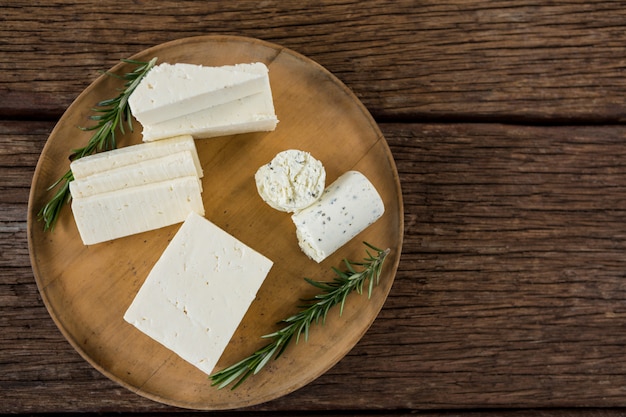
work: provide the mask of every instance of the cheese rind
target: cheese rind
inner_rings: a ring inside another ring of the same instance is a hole
[[[154,124],[143,125],[143,141],[147,142],[156,141],[177,134],[187,134],[199,139],[261,131],[272,131],[276,128],[278,120],[275,114],[272,96],[268,80],[266,80],[266,87],[262,92],[237,100],[214,106],[208,109],[201,109],[189,114]]]
[[[84,244],[89,245],[160,228],[184,221],[190,212],[194,212],[204,215],[204,208],[201,195],[201,184],[199,178],[194,175],[123,189],[82,198],[72,199],[72,209],[77,227]]]
[[[356,171],[348,171],[331,184],[324,192],[318,202],[292,215],[292,220],[296,227],[296,233],[300,247],[305,254],[317,262],[321,262],[381,217],[384,212],[384,204],[376,189],[364,175]]]
[[[324,190],[326,175],[325,170],[321,162],[313,157],[307,152],[293,149],[280,152],[268,163],[260,167],[254,175],[258,193],[267,204],[278,210],[286,212],[294,212],[302,209],[314,203],[321,195]]]
[[[94,174],[137,163],[142,161],[159,157],[182,151],[191,151],[198,177],[203,177],[203,171],[199,159],[193,137],[189,135],[177,135],[175,134],[168,138],[154,143],[144,143],[128,146],[118,148],[104,152],[97,153],[72,161],[70,167],[75,180],[87,177]]]
[[[109,170],[71,181],[69,187],[72,198],[80,198],[113,191],[125,188],[133,187],[180,177],[197,175],[197,171],[192,153],[188,151],[182,151],[170,155],[146,160],[130,165]]]
[[[209,221],[192,212],[188,217],[152,269],[124,316],[125,320],[205,373],[210,375],[273,265],[272,261],[255,251]]]
[[[171,64],[165,63],[154,66],[140,82],[129,98],[129,103],[133,116],[143,125],[155,124],[191,113],[199,109],[204,109],[235,100],[260,92],[264,89],[268,71],[266,64],[256,62],[226,66],[214,67],[182,63]]]

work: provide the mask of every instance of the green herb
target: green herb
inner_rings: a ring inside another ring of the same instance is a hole
[[[344,260],[346,271],[341,271],[336,268],[332,268],[336,275],[335,279],[330,282],[320,282],[305,278],[307,282],[324,292],[306,301],[310,304],[301,307],[302,311],[280,322],[287,325],[280,330],[262,337],[273,341],[239,362],[213,374],[209,377],[212,381],[212,386],[217,385],[219,389],[223,388],[236,381],[232,389],[238,388],[250,375],[258,373],[269,361],[273,356],[276,360],[283,352],[294,336],[297,344],[302,333],[307,342],[311,325],[315,324],[324,323],[330,309],[335,305],[340,304],[339,316],[342,314],[347,296],[355,290],[362,295],[364,285],[368,281],[368,299],[371,296],[374,284],[378,284],[384,260],[391,250],[382,250],[364,242],[367,247],[375,251],[374,256],[366,248],[367,258],[362,262],[352,262]],[[354,267],[359,267],[359,272]]]
[[[98,102],[92,110],[97,113],[88,118],[97,123],[90,127],[80,127],[85,131],[95,131],[85,147],[72,150],[69,160],[74,160],[97,152],[116,148],[116,136],[118,129],[121,134],[125,134],[125,123],[132,133],[133,128],[131,112],[128,99],[141,80],[156,63],[157,57],[147,62],[125,59],[121,61],[136,66],[134,70],[121,76],[106,71],[105,74],[125,80],[124,86],[117,97]],[[50,186],[46,191],[51,191],[58,187],[50,201],[42,207],[38,214],[38,218],[44,222],[44,230],[53,230],[62,207],[72,199],[69,189],[69,184],[73,179],[72,171],[68,170],[65,174]]]

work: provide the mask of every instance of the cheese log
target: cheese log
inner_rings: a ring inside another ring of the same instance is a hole
[[[82,240],[85,245],[90,245],[163,227],[184,221],[191,211],[204,215],[200,181],[197,176],[189,176],[133,187],[83,198],[72,199],[72,210]]]
[[[154,182],[160,182],[170,179],[188,176],[197,176],[197,171],[191,151],[183,151],[168,155],[143,161],[130,165],[94,174],[87,177],[71,181],[69,187],[72,198],[80,198],[121,189],[143,185]]]
[[[300,247],[307,256],[319,263],[329,256],[382,216],[384,212],[384,205],[380,196],[369,180],[362,173],[355,171],[349,171],[341,176],[326,189],[318,202],[292,215],[292,219],[296,227],[296,233]]]
[[[267,204],[278,210],[286,212],[294,212],[302,209],[314,203],[321,195],[324,190],[326,177],[325,170],[321,162],[313,157],[307,152],[299,150],[287,150],[278,153],[270,162],[260,167],[254,175],[258,193]]]
[[[262,92],[240,99],[206,109],[202,109],[193,113],[155,124],[143,125],[142,135],[145,142],[155,141],[178,134],[187,134],[199,139],[261,131],[273,131],[276,127],[278,120],[275,114],[272,96],[268,80],[265,88]]]
[[[154,124],[197,111],[199,109],[205,109],[257,93],[264,89],[268,71],[267,66],[262,63],[240,64],[228,66],[214,67],[182,63],[170,64],[165,63],[154,66],[140,82],[129,98],[128,102],[134,117],[143,125]]]
[[[192,213],[188,217],[152,269],[124,316],[126,321],[207,374],[211,373],[257,293],[273,264],[271,260],[258,253],[201,216]]]
[[[143,143],[119,148],[104,152],[101,152],[72,161],[70,165],[74,179],[81,179],[98,173],[152,159],[183,151],[190,151],[193,157],[198,177],[203,177],[203,171],[198,156],[193,137],[189,135],[172,135],[171,137],[156,143]]]

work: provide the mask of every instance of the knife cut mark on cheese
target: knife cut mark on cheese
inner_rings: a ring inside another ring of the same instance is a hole
[[[124,316],[126,321],[205,373],[210,375],[273,265],[272,261],[252,249],[198,214],[191,213],[188,217],[152,269]]]

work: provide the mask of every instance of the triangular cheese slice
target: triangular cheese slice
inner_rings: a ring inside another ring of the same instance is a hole
[[[252,132],[273,131],[276,127],[278,120],[275,114],[269,82],[265,91],[237,100],[215,106],[153,125],[143,125],[143,142],[158,141],[179,134],[190,135],[198,139]]]
[[[163,63],[152,68],[139,84],[129,98],[129,103],[133,116],[143,125],[156,124],[204,109],[243,98],[263,91],[268,81],[268,67],[262,63],[242,64],[214,67],[183,63],[170,64]]]

